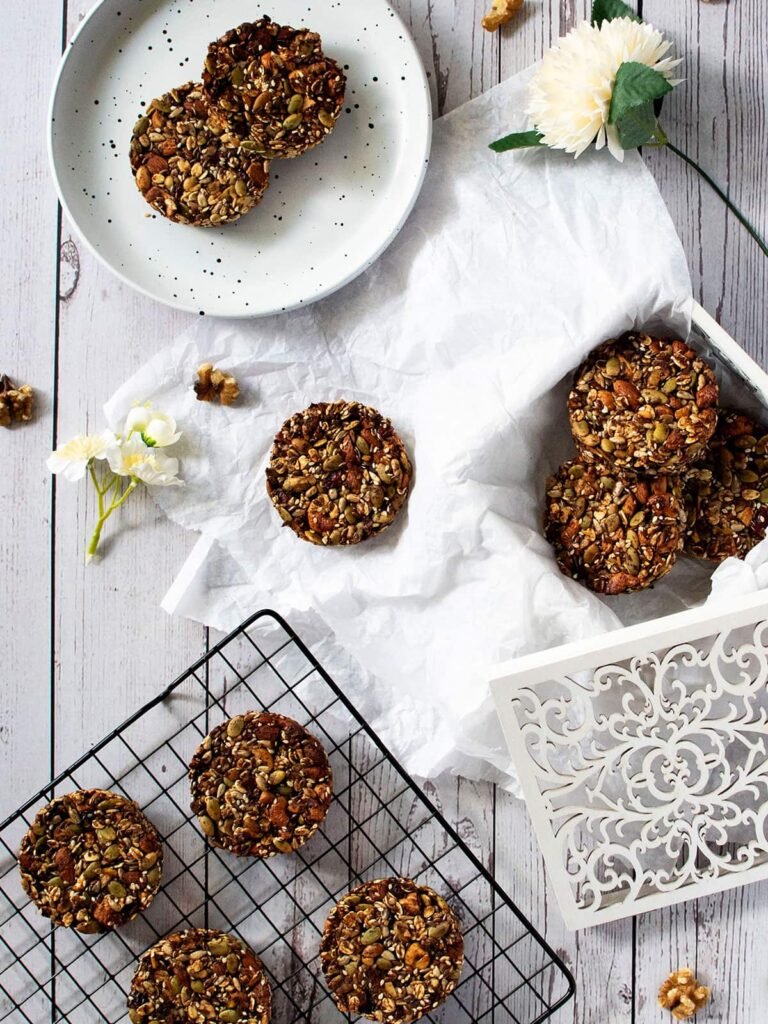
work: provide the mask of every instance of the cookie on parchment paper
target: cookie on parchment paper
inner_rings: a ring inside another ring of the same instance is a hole
[[[611,595],[646,589],[669,572],[682,548],[685,517],[678,478],[660,475],[653,478],[624,478],[604,467],[575,460],[563,464],[547,482],[544,519],[545,536],[552,546],[561,571],[596,592]]]
[[[405,446],[389,420],[374,409],[356,402],[338,401],[312,405],[285,422],[275,438],[267,471],[267,491],[282,520],[302,539],[318,545],[331,546],[356,544],[380,533],[390,526],[406,502],[412,478],[412,466]]]
[[[719,391],[714,370],[698,353],[681,340],[656,338],[642,333],[633,333],[604,344],[590,354],[577,372],[568,403],[571,430],[582,460],[610,466],[618,471],[647,475],[682,472],[700,457],[716,426]]]
[[[688,520],[685,537],[685,552],[696,557],[718,563],[731,556],[742,558],[765,537],[768,524],[768,428],[757,423],[751,416],[737,410],[721,410],[717,429],[701,459],[684,476],[684,498]]]

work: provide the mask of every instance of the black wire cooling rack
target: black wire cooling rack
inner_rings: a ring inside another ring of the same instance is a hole
[[[90,1023],[127,1021],[126,999],[138,955],[163,935],[189,927],[215,927],[237,935],[261,955],[272,983],[274,1023],[335,1024],[340,1018],[321,976],[318,953],[323,923],[334,902],[352,886],[377,877],[403,874],[444,894],[462,920],[467,959],[459,986],[443,1007],[425,1019],[446,1024],[532,1024],[543,1021],[572,996],[575,983],[561,960],[527,921],[445,819],[401,767],[288,625],[275,612],[263,611],[253,616],[150,702],[0,825],[0,1021]],[[222,719],[249,709],[272,709],[302,722],[323,742],[334,770],[334,803],[320,832],[296,854],[261,861],[237,858],[207,846],[190,811],[186,767],[201,739]],[[124,794],[142,806],[163,837],[165,849],[163,887],[147,912],[117,932],[92,937],[49,925],[22,891],[16,859],[18,847],[38,808],[57,794],[88,787],[108,788]]]

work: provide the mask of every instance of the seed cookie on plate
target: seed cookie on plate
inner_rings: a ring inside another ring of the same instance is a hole
[[[318,33],[276,24],[267,16],[257,21],[241,25],[210,44],[203,73],[203,82],[209,99],[226,118],[229,130],[248,140],[254,151],[269,158],[298,156],[325,140],[334,128],[344,102],[346,79],[341,67],[324,53]]]
[[[269,183],[269,162],[262,156],[246,150],[235,137],[228,136],[211,109],[199,83],[187,83],[152,101],[134,127],[130,149],[130,159],[137,186],[147,203],[166,218],[178,223],[204,227],[216,227],[235,221],[251,210],[261,201]]]

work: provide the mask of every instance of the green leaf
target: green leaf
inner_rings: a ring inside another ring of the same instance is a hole
[[[622,17],[628,17],[635,21],[642,21],[640,17],[634,10],[621,0],[593,0],[591,23],[599,28],[604,21]]]
[[[629,110],[616,125],[621,146],[624,150],[634,149],[646,144],[658,142],[663,134],[658,123],[654,108],[653,101],[647,103]]]
[[[672,86],[662,74],[644,64],[636,62],[625,62],[620,66],[615,79],[609,115],[609,124],[621,124],[629,113],[647,105],[672,91]]]
[[[535,147],[543,145],[543,135],[535,130],[530,131],[513,133],[497,140],[489,145],[489,148],[496,152],[502,152],[522,148]]]

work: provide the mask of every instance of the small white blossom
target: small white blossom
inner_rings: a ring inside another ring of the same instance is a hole
[[[124,426],[124,434],[127,436],[135,432],[141,433],[144,429],[149,421],[151,413],[151,407],[147,404],[134,406],[127,415]]]
[[[598,150],[607,144],[613,156],[622,161],[624,154],[616,126],[608,123],[614,84],[619,67],[626,62],[642,63],[663,75],[673,86],[679,81],[671,77],[674,68],[682,62],[665,56],[672,44],[650,25],[625,17],[604,21],[599,28],[583,21],[545,55],[531,82],[527,113],[547,146],[579,156],[594,142]]]
[[[150,447],[167,447],[176,443],[181,436],[181,432],[177,432],[175,419],[169,415],[153,410],[150,405],[135,406],[127,416],[124,429],[126,437],[130,437],[136,433],[140,434],[146,445]]]
[[[107,457],[112,472],[119,476],[133,478],[152,486],[182,486],[183,482],[178,477],[179,464],[177,459],[168,456],[147,445],[140,434],[134,433],[127,440],[113,444],[107,451]]]
[[[102,434],[84,435],[78,435],[54,451],[47,461],[47,467],[54,474],[60,473],[69,481],[78,481],[84,477],[89,465],[93,460],[106,458],[107,449],[116,442],[115,434],[106,429]]]

